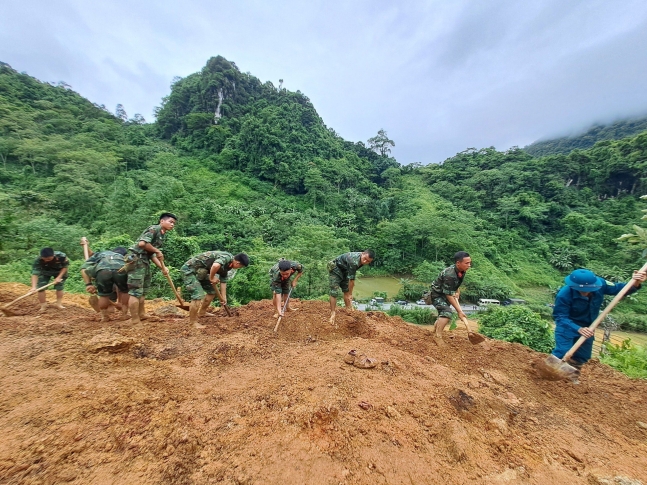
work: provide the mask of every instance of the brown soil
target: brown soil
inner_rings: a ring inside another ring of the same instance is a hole
[[[580,385],[539,380],[531,363],[542,356],[520,345],[488,341],[490,349],[471,345],[463,328],[447,333],[447,347],[436,347],[427,330],[378,313],[338,312],[336,328],[329,325],[327,302],[299,302],[300,311],[286,314],[276,334],[270,301],[255,302],[237,309],[237,317],[218,316],[201,319],[208,328],[194,331],[167,301],[149,304],[158,321],[145,321],[138,329],[124,321],[102,326],[82,295],[65,295],[66,310],[49,309],[40,316],[35,296],[24,299],[14,309],[22,316],[0,317],[0,483],[94,483],[361,484],[509,484],[604,483],[601,477],[647,480],[647,411],[647,382],[633,381],[595,361],[584,368]],[[374,369],[361,369],[343,362],[350,348],[380,361]],[[0,301],[3,305],[28,290],[23,285],[1,284]]]

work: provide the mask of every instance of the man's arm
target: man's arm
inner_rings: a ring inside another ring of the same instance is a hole
[[[209,277],[211,283],[214,284],[218,283],[220,281],[219,277],[215,276],[220,269],[222,265],[220,263],[216,263],[214,262],[210,270]]]
[[[34,274],[32,274],[31,277],[31,281],[32,291],[37,289],[38,277],[38,275]]]
[[[227,283],[225,282],[221,282],[220,285],[220,293],[222,298],[221,300],[221,304],[224,305],[222,306],[227,305],[227,293],[226,295]]]
[[[63,279],[64,275],[67,274],[68,269],[67,267],[63,267],[60,271],[59,273],[56,277],[54,281],[57,283],[60,283]]]
[[[466,318],[466,316],[462,310],[460,306],[459,302],[455,295],[450,295],[446,294],[445,296],[447,300],[457,312],[459,318]]]
[[[303,269],[301,266],[301,271],[298,271],[296,276],[293,280],[292,283],[292,287],[295,288],[300,277],[301,277],[303,273]],[[352,293],[352,290],[351,291]]]
[[[352,298],[352,292],[353,294],[355,280],[354,279],[350,279],[349,282],[349,293],[351,296]]]
[[[556,325],[561,325],[569,328],[574,331],[579,333],[581,327],[574,322],[570,317],[570,310],[572,303],[570,296],[568,293],[564,295],[559,292],[556,297],[553,312],[553,316]]]
[[[163,253],[160,249],[156,248],[149,242],[142,240],[141,239],[138,243],[138,247],[142,248],[143,249],[150,254],[155,254],[160,261],[163,261],[164,257]]]
[[[86,291],[93,294],[96,293],[96,287],[92,284],[92,280],[90,276],[88,275],[87,275],[86,271],[83,267],[81,270],[82,279],[84,280],[86,288]]]
[[[163,264],[162,259],[161,261],[156,253],[151,259],[153,262],[161,271],[165,276],[168,274],[168,270]]]

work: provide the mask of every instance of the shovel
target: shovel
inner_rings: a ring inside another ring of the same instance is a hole
[[[165,276],[177,299],[179,303],[175,306],[184,310],[189,311],[189,305],[185,302],[183,300],[181,296],[175,286],[166,267],[162,261],[161,264],[165,271]]]
[[[567,362],[579,348],[588,338],[581,336],[561,360],[557,356],[551,355],[546,359],[537,363],[536,367],[541,377],[550,380],[558,380],[567,378],[573,382],[577,382],[580,373],[579,369],[572,366]],[[632,279],[631,282],[627,283],[592,323],[588,328],[594,331],[615,306],[637,282]],[[643,272],[647,271],[647,263],[638,271]]]
[[[464,324],[466,328],[468,335],[469,342],[475,345],[479,344],[485,341],[485,337],[482,335],[477,333],[471,332],[469,328],[467,319],[463,317],[461,320]]]
[[[287,309],[293,288],[292,286],[290,289],[284,305],[283,308],[282,313],[285,313],[286,309]],[[274,328],[274,332],[276,332],[283,317],[279,315],[279,317],[276,324]]]
[[[218,283],[212,283],[212,285],[215,291],[218,298],[221,302],[223,301],[218,285]],[[228,317],[232,317],[231,312],[227,304],[223,305]]]
[[[99,306],[98,302],[99,302],[98,296],[94,294],[89,296],[88,301],[89,305],[98,313],[100,312]],[[90,256],[89,254],[88,241],[85,236],[81,238],[81,244],[83,248],[84,258],[87,262]]]
[[[30,290],[29,292],[5,305],[0,311],[7,317],[16,316],[14,312],[7,310],[8,307],[19,301],[23,299],[44,289],[56,284],[56,282],[54,281],[50,283],[34,290]]]

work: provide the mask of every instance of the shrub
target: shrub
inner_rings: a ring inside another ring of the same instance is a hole
[[[391,305],[391,306],[387,313],[390,316],[399,316],[404,320],[411,323],[422,325],[430,325],[434,323],[436,319],[437,313],[429,309],[421,308],[405,309],[398,305]]]
[[[479,320],[479,331],[488,337],[509,342],[515,342],[520,343],[540,352],[549,353],[554,347],[554,338],[551,326],[547,321],[542,320],[540,315],[523,306],[516,305],[505,307],[490,307]]]
[[[647,333],[647,316],[634,313],[616,313],[614,317],[618,323],[621,330]]]
[[[623,373],[631,378],[636,378],[647,379],[647,350],[644,348],[631,343],[631,339],[626,339],[620,345],[616,345],[609,343],[604,343],[605,353],[600,356],[600,361]]]

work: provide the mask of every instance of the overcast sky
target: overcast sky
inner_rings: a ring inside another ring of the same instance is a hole
[[[643,0],[522,0],[453,0],[392,2],[382,0],[278,2],[259,1],[159,0],[92,2],[85,0],[5,0],[0,3],[0,60],[43,81],[65,81],[82,95],[113,110],[121,102],[130,116],[140,113],[151,122],[153,109],[169,91],[172,78],[198,72],[211,56],[222,55],[263,81],[284,79],[284,87],[307,94],[327,125],[350,141],[365,141],[383,127],[396,143],[393,154],[402,164],[439,162],[467,148],[525,146],[537,139],[575,132],[594,123],[647,114],[647,3]]]

